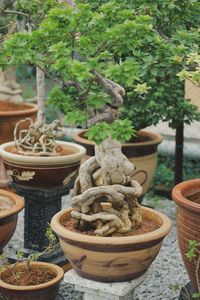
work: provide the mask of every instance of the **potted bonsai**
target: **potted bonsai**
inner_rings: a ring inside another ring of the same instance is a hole
[[[123,40],[123,48],[133,47],[135,38],[144,39],[144,44],[149,43],[149,39],[155,35],[148,16],[142,17],[134,15],[131,10],[116,5],[114,12],[109,3],[100,7],[98,11],[92,11],[90,4],[84,4],[77,0],[77,9],[65,3],[52,2],[40,7],[34,6],[34,11],[30,4],[17,8],[24,14],[29,26],[35,23],[30,32],[17,33],[8,38],[3,45],[2,62],[29,63],[37,65],[56,83],[49,96],[49,101],[60,107],[65,114],[67,122],[89,127],[97,117],[99,124],[105,120],[108,124],[118,118],[122,101],[123,89],[116,82],[121,82],[120,75],[113,80],[107,79],[111,77],[110,71],[118,66],[123,69],[124,76],[129,77],[129,85],[133,83],[139,73],[138,67],[133,61],[128,59],[124,60],[121,56],[122,38]],[[150,184],[155,170],[157,158],[157,145],[162,141],[159,135],[140,132],[134,139],[140,142],[135,145],[124,145],[123,152],[135,161],[136,169],[133,176],[138,179],[143,186],[144,193]],[[120,120],[112,127],[121,134],[123,142],[129,141],[133,132],[130,120]],[[25,46],[26,52],[18,50],[22,42]],[[141,93],[145,94],[148,89],[144,86]],[[98,114],[103,111],[102,118],[98,120]],[[95,135],[95,131],[100,129],[96,127],[90,137]],[[123,134],[124,128],[126,133],[129,127],[129,135]],[[107,14],[115,17],[107,18]],[[137,165],[143,160],[142,166]],[[131,71],[136,72],[133,77]],[[92,145],[92,150],[94,155],[94,146]],[[129,32],[128,38],[125,34]],[[119,11],[123,9],[123,14]],[[45,44],[41,42],[45,40]]]
[[[13,139],[13,133],[15,125],[20,119],[24,118],[29,117],[35,120],[37,111],[37,106],[34,104],[24,102],[22,96],[22,91],[20,85],[16,82],[15,73],[15,68],[13,67],[3,72],[3,70],[0,71],[0,113],[1,129],[0,144],[14,140]],[[14,23],[12,20],[10,12],[13,6],[13,1],[7,1],[3,0],[0,6],[2,13],[0,19],[0,25],[1,29],[0,38],[0,44],[3,42],[7,35],[16,30]],[[23,125],[23,129],[26,129],[28,127],[28,123],[26,121]]]
[[[184,263],[190,279],[192,284],[193,289],[198,295],[197,300],[200,296],[200,238],[199,234],[200,220],[200,179],[195,179],[183,182],[175,186],[172,192],[172,196],[177,205],[178,212],[177,215],[177,230],[179,245]]]
[[[103,140],[100,144],[95,146],[95,156],[90,158],[81,165],[78,178],[75,183],[74,190],[72,196],[72,208],[64,210],[55,215],[51,222],[51,226],[54,232],[58,235],[62,249],[78,274],[89,279],[104,282],[117,282],[130,280],[139,277],[146,272],[150,265],[157,255],[159,251],[164,237],[169,233],[171,226],[171,222],[166,216],[159,212],[149,208],[143,207],[138,204],[137,197],[141,196],[142,188],[140,184],[131,177],[134,171],[134,166],[121,151],[121,144],[110,137]]]
[[[25,258],[24,254],[20,249],[17,253],[18,261],[13,264],[9,264],[6,259],[4,253],[0,257],[2,264],[0,270],[0,292],[2,296],[9,300],[27,300],[31,299],[36,300],[54,300],[57,296],[60,283],[64,275],[64,272],[62,268],[56,265],[48,263],[42,262],[37,261],[40,257],[47,253],[54,251],[58,245],[55,243],[56,239],[51,230],[49,228],[46,233],[49,240],[49,244],[47,248],[42,252],[33,254]]]
[[[4,247],[9,241],[13,235],[15,231],[16,227],[17,224],[18,214],[24,207],[24,200],[19,196],[11,192],[7,191],[1,189],[0,192],[0,253],[1,253]]]

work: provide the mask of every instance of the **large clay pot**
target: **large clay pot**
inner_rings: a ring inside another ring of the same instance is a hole
[[[197,278],[195,274],[197,262],[194,259],[191,263],[188,259],[186,255],[189,249],[189,240],[194,240],[200,244],[200,179],[195,179],[193,180],[185,181],[175,186],[172,192],[172,197],[176,202],[178,211],[177,216],[177,230],[179,245],[184,263],[186,268],[194,290],[198,292],[197,282]],[[200,269],[199,271],[199,279],[200,277]]]
[[[6,143],[0,146],[0,155],[2,158],[7,174],[12,178],[13,182],[24,186],[38,188],[50,188],[61,187],[69,184],[77,174],[81,159],[85,155],[86,151],[83,147],[74,143],[70,143],[62,141],[57,141],[57,144],[64,146],[72,152],[71,154],[60,156],[43,157],[29,156],[21,155],[9,152],[5,149],[15,144],[12,142]]]
[[[24,208],[24,199],[19,196],[11,192],[4,190],[0,189],[0,195],[7,196],[5,197],[9,198],[12,203],[12,207],[0,212],[0,254],[1,252],[4,247],[9,241],[13,235],[15,231],[18,217],[18,213]]]
[[[124,143],[122,146],[122,151],[135,166],[135,171],[132,178],[137,181],[142,185],[143,189],[143,195],[147,192],[152,182],[154,177],[157,164],[157,147],[162,141],[161,135],[141,130],[138,134],[140,142],[130,143]],[[74,135],[74,141],[81,145],[85,147],[87,151],[87,157],[94,156],[94,147],[95,143],[91,141],[84,137],[87,130],[83,130]]]
[[[4,282],[3,279],[5,275],[8,270],[5,269],[0,275],[0,295],[2,295],[7,300],[54,300],[56,297],[59,288],[60,282],[62,279],[64,275],[64,271],[59,267],[55,265],[47,263],[41,262],[32,262],[31,265],[33,267],[43,267],[52,270],[56,275],[56,277],[52,280],[46,283],[38,285],[30,286],[15,286]],[[19,263],[18,267],[20,272],[20,268],[24,265]]]
[[[33,120],[35,120],[37,112],[37,106],[33,104],[26,103],[20,104],[13,104],[9,102],[1,101],[0,102],[0,133],[1,131],[0,138],[0,144],[2,144],[13,140],[13,134],[16,123],[20,121],[21,119],[30,118]],[[30,123],[29,122],[25,122],[19,127],[22,129],[26,129],[29,127]]]
[[[152,209],[142,207],[142,215],[154,220],[160,225],[160,228],[154,231],[136,236],[114,237],[106,237],[90,236],[72,231],[62,226],[62,221],[70,218],[72,209],[67,209],[60,212],[53,217],[51,224],[53,231],[58,235],[62,249],[72,265],[78,274],[86,278],[102,282],[118,282],[127,281],[142,276],[148,269],[160,250],[163,238],[168,234],[171,228],[171,222],[165,215]]]

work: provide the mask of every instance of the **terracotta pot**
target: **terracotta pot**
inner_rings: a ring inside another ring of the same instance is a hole
[[[0,138],[0,144],[2,144],[13,140],[13,134],[16,123],[20,121],[21,119],[30,118],[34,120],[35,120],[37,112],[37,106],[33,104],[25,103],[21,104],[12,104],[8,102],[6,102],[7,105],[9,110],[5,111],[2,107],[5,103],[4,101],[0,101],[0,133],[1,131]],[[28,123],[30,122],[26,122],[20,125],[21,130],[22,129],[27,129],[30,124]],[[17,109],[17,105],[20,105],[20,109]],[[14,108],[16,107],[16,111]]]
[[[185,97],[186,99],[190,99],[192,104],[196,106],[199,111],[200,111],[200,86],[198,85],[194,82],[192,80],[186,79],[185,82]]]
[[[147,139],[147,141],[132,143],[124,143],[122,146],[122,151],[135,166],[135,171],[132,178],[137,181],[142,185],[143,189],[143,194],[145,194],[149,188],[154,177],[157,164],[157,147],[162,141],[162,137],[158,134],[145,131],[141,130],[138,134],[142,139]],[[95,143],[84,138],[84,134],[88,131],[83,129],[82,131],[74,135],[74,141],[81,145],[85,147],[87,151],[87,158],[94,156],[94,147]]]
[[[175,186],[172,192],[172,197],[176,202],[178,210],[177,217],[177,230],[179,245],[184,263],[191,281],[194,290],[198,291],[197,283],[197,279],[195,273],[196,267],[196,263],[194,259],[191,263],[186,256],[186,254],[189,250],[188,243],[189,240],[194,240],[200,243],[200,201],[197,204],[188,198],[192,199],[196,193],[199,193],[199,200],[200,198],[200,179],[195,179],[193,180],[185,181]],[[200,269],[199,271],[199,279],[200,277]]]
[[[18,217],[18,213],[24,208],[24,199],[19,196],[11,192],[0,189],[0,195],[4,195],[11,199],[11,200],[14,204],[12,207],[4,211],[0,211],[0,254],[1,252],[4,247],[9,241],[13,235],[15,231]]]
[[[7,300],[54,300],[56,297],[59,288],[60,282],[62,279],[64,275],[64,271],[59,267],[55,265],[47,263],[41,262],[33,262],[31,263],[32,267],[44,267],[49,269],[55,272],[56,276],[54,279],[46,283],[38,285],[32,286],[16,286],[8,284],[3,281],[3,278],[6,272],[8,272],[9,271],[5,270],[0,274],[0,294],[4,296]],[[23,265],[24,264],[19,264],[18,266],[19,270]]]
[[[44,157],[26,156],[12,153],[7,151],[7,147],[14,145],[14,142],[6,143],[0,146],[0,154],[2,158],[7,174],[11,177],[14,182],[27,187],[48,188],[61,187],[66,185],[70,183],[77,174],[80,163],[81,158],[85,155],[86,151],[83,147],[74,143],[70,143],[62,141],[57,141],[58,144],[63,146],[68,149],[72,150],[73,154],[51,157]]]
[[[71,231],[61,225],[63,221],[71,217],[71,213],[72,209],[67,209],[60,212],[53,217],[51,224],[53,231],[58,235],[62,249],[72,265],[79,275],[89,279],[104,282],[118,282],[127,281],[139,277],[146,272],[160,250],[163,238],[168,234],[171,228],[171,222],[165,215],[152,209],[142,207],[142,215],[154,220],[160,225],[160,228],[149,233],[141,234],[136,236],[114,237],[105,237],[91,236]]]

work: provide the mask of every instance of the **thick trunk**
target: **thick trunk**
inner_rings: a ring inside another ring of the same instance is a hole
[[[45,73],[38,67],[37,66],[36,73],[37,90],[37,94],[38,112],[37,119],[35,125],[36,128],[39,128],[44,122],[45,124]]]

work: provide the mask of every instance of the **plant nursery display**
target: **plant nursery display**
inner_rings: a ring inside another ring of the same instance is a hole
[[[58,235],[62,249],[68,258],[75,270],[82,276],[94,280],[105,282],[113,282],[124,281],[139,277],[146,272],[150,265],[157,255],[160,249],[163,239],[169,232],[171,228],[171,222],[166,216],[159,212],[139,205],[137,199],[142,194],[142,188],[138,182],[130,178],[134,170],[134,166],[121,151],[121,143],[111,139],[106,139],[100,144],[95,146],[95,156],[90,158],[81,165],[78,178],[76,180],[72,197],[72,209],[68,209],[60,212],[53,217],[51,224],[53,231]]]
[[[0,254],[1,252],[4,247],[9,241],[13,235],[15,231],[17,223],[18,215],[18,214],[24,207],[24,199],[19,196],[11,192],[1,189],[0,190]]]
[[[200,179],[193,179],[181,183],[175,186],[172,192],[172,196],[177,205],[178,212],[177,217],[177,229],[179,244],[183,260],[194,290],[195,292],[199,293],[200,298],[200,237],[199,233],[200,221]]]

